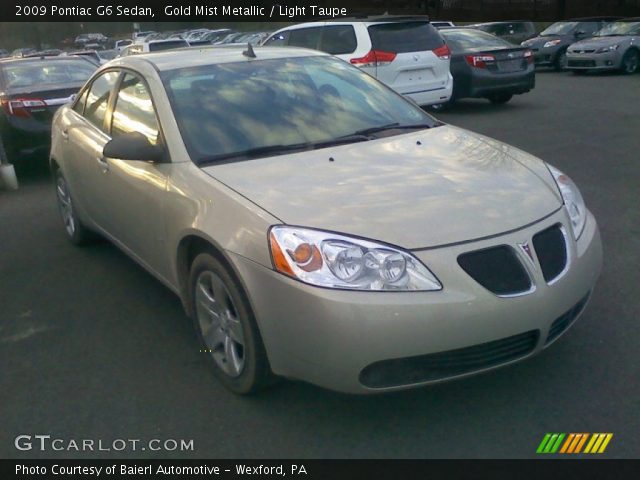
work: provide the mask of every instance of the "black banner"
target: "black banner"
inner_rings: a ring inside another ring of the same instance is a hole
[[[50,0],[3,0],[0,4],[0,21],[21,22],[55,21],[60,22],[185,22],[296,22],[312,20],[327,20],[353,16],[380,14],[428,15],[432,18],[460,21],[506,20],[516,18],[537,21],[553,21],[574,16],[600,15],[613,16],[640,16],[640,0],[626,0],[606,2],[599,0],[584,0],[573,2],[558,0],[488,0],[483,2],[475,0],[251,0]]]
[[[216,478],[225,479],[287,477],[291,478],[333,480],[364,478],[374,480],[445,479],[449,480],[464,479],[513,479],[524,473],[530,478],[595,479],[613,478],[620,480],[635,478],[640,470],[640,460],[406,460],[174,460],[94,460],[47,460],[37,461],[1,460],[0,465],[0,479],[73,478]]]
[[[215,22],[279,22],[342,18],[356,14],[362,8],[370,10],[370,6],[362,2],[345,1],[341,2],[321,1],[293,2],[254,0],[140,0],[133,2],[129,0],[95,0],[91,1],[55,0],[51,2],[42,2],[38,0],[7,0],[0,7],[0,19],[6,21],[52,21],[101,22],[108,21],[131,22],[171,22],[182,21]]]

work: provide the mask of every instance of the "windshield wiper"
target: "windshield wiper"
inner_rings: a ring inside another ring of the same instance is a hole
[[[240,159],[253,159],[268,156],[273,156],[301,151],[306,151],[329,147],[344,144],[366,141],[371,140],[366,135],[353,134],[342,137],[316,142],[308,142],[286,145],[272,145],[253,148],[241,151],[216,155],[202,158],[197,161],[197,165],[202,165]]]
[[[435,124],[406,124],[402,125],[397,122],[388,124],[376,127],[373,127],[356,131],[351,135],[359,135],[368,136],[377,133],[385,131],[392,130],[419,129],[423,129],[432,128]]]
[[[253,148],[241,151],[221,154],[200,158],[197,162],[198,165],[202,165],[236,159],[248,159],[257,158],[263,156],[282,154],[297,151],[301,151],[309,148],[309,143],[298,143],[300,144],[282,145],[272,145]]]

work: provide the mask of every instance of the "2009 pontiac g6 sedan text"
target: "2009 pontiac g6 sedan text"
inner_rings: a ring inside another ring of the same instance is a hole
[[[70,241],[85,244],[95,232],[111,240],[180,296],[211,358],[215,374],[226,387],[237,393],[250,393],[267,384],[274,375],[300,379],[343,392],[370,393],[410,387],[466,376],[530,357],[552,343],[582,313],[602,266],[601,243],[597,225],[573,182],[559,170],[519,150],[486,137],[443,124],[362,71],[334,57],[304,49],[241,46],[155,53],[117,59],[98,70],[71,104],[59,109],[53,123],[51,161],[60,212]]]

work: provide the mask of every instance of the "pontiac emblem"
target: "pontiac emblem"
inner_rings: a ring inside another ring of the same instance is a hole
[[[535,267],[535,262],[531,248],[528,241],[525,241],[525,242],[517,244],[519,248],[523,251],[531,262],[534,267]]]

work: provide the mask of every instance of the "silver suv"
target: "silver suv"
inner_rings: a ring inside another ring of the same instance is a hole
[[[362,69],[398,92],[408,97],[421,106],[439,104],[448,101],[452,95],[453,82],[450,70],[450,50],[437,30],[425,17],[397,17],[385,15],[381,17],[368,17],[358,21],[344,21],[304,23],[282,29],[271,35],[264,45],[275,46],[293,46],[320,50],[338,57]]]

